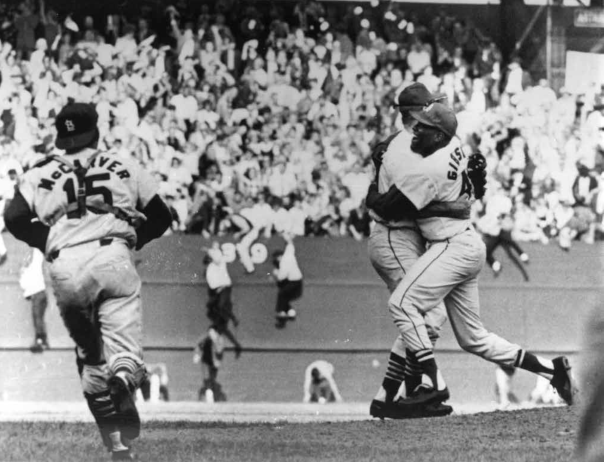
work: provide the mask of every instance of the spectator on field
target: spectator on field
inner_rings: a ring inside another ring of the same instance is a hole
[[[292,321],[296,319],[297,313],[291,304],[295,300],[299,299],[302,295],[303,291],[303,275],[301,271],[296,257],[292,234],[287,232],[282,235],[286,243],[285,250],[275,251],[273,255],[273,268],[272,276],[278,288],[277,294],[276,311],[276,327],[280,329],[284,328],[288,321]]]
[[[316,360],[307,366],[304,376],[304,382],[303,389],[304,393],[303,400],[304,403],[317,403],[322,404],[334,402],[341,402],[343,401],[334,378],[335,370],[334,366],[330,363],[324,360]]]

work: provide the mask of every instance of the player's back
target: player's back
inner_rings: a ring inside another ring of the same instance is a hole
[[[395,185],[400,177],[404,175],[413,163],[422,159],[422,157],[411,150],[410,147],[412,136],[407,130],[403,129],[394,136],[390,141],[387,148],[382,157],[382,163],[378,177],[378,192],[385,193],[389,190],[391,186]],[[411,228],[416,226],[415,222],[410,219],[393,222],[389,222],[388,226],[397,227],[407,226]],[[380,222],[384,221],[370,208],[370,214],[373,219]]]
[[[63,156],[69,165],[52,156],[40,162],[24,175],[20,190],[30,207],[44,224],[51,226],[46,248],[49,252],[95,240],[109,237],[125,239],[133,246],[136,241],[136,233],[129,218],[139,218],[143,215],[138,211],[145,207],[156,191],[155,182],[149,174],[145,175],[141,167],[132,160],[87,148],[77,153]],[[89,166],[84,176],[85,192],[85,207],[78,207],[79,180],[71,166]]]

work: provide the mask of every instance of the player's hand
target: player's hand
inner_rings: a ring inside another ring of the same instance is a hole
[[[193,363],[196,364],[200,364],[201,360],[201,355],[197,354],[194,354],[193,359]]]
[[[487,163],[485,157],[479,152],[474,152],[469,158],[467,169],[469,178],[473,185],[474,193],[475,198],[479,200],[485,195],[487,187],[486,170]]]

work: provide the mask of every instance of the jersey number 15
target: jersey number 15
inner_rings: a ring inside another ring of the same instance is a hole
[[[99,195],[103,197],[103,202],[108,205],[113,205],[113,198],[111,190],[104,186],[95,185],[95,182],[109,180],[111,175],[108,173],[102,173],[86,176],[85,179],[85,193],[87,197]],[[77,201],[76,186],[73,178],[69,178],[64,184],[63,189],[67,196],[68,204],[76,203]],[[80,210],[76,210],[68,213],[68,218],[81,218]]]

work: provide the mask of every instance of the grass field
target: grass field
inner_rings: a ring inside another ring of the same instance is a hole
[[[578,407],[555,407],[453,415],[443,418],[404,420],[370,420],[365,412],[367,405],[325,413],[326,406],[293,405],[290,412],[286,403],[281,411],[262,415],[244,409],[240,415],[237,403],[229,403],[229,412],[221,412],[217,404],[197,420],[193,412],[183,414],[187,420],[177,420],[179,415],[157,414],[162,420],[155,419],[147,412],[142,412],[144,422],[142,436],[135,444],[135,449],[141,461],[156,462],[215,461],[225,462],[310,461],[343,462],[349,461],[470,462],[569,462],[573,454],[578,417]],[[96,426],[85,416],[83,422],[38,421],[0,422],[0,460],[4,462],[38,461],[43,462],[105,461],[110,459],[101,446]]]

